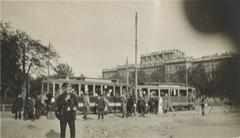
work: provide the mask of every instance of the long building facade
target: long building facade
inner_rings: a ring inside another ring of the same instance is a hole
[[[220,54],[217,54],[209,56],[204,56],[200,58],[194,58],[186,56],[185,53],[179,50],[175,49],[171,50],[168,50],[143,54],[140,55],[140,63],[137,68],[141,71],[144,72],[147,77],[149,77],[155,72],[159,70],[162,70],[164,74],[164,82],[171,82],[171,78],[175,73],[181,69],[185,69],[185,70],[192,67],[195,67],[200,64],[203,65],[205,71],[209,76],[210,80],[212,76],[211,72],[217,68],[218,67],[219,67],[222,62],[227,60],[233,58],[235,54],[233,53],[228,52]],[[126,65],[120,66],[110,69],[103,69],[102,74],[103,78],[111,79],[115,79],[119,78],[123,81],[127,79],[127,69],[129,73],[130,74],[134,72],[134,65],[132,64],[130,65]]]

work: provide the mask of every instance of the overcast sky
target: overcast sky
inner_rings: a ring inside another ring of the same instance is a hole
[[[2,17],[4,21],[10,22],[13,29],[19,29],[27,32],[32,38],[41,40],[41,42],[47,46],[49,41],[59,53],[61,57],[60,61],[69,63],[73,68],[73,70],[77,76],[82,73],[90,77],[100,77],[102,69],[115,67],[126,63],[127,56],[130,63],[134,63],[134,22],[135,11],[137,11],[139,16],[138,37],[139,57],[141,53],[165,50],[170,49],[178,49],[184,51],[187,56],[199,57],[210,54],[219,53],[227,51],[236,51],[229,40],[220,34],[210,35],[201,34],[194,30],[187,21],[183,12],[181,0],[153,0],[129,1],[126,0],[122,1],[78,1],[40,2],[20,1],[2,2],[1,8]]]

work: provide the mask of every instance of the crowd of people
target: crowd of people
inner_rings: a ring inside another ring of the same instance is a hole
[[[12,113],[16,114],[15,115],[15,120],[19,119],[20,121],[21,119],[28,120],[33,120],[33,121],[40,118],[41,115],[48,115],[46,114],[50,111],[54,111],[53,102],[54,104],[54,97],[53,99],[51,95],[39,95],[35,97],[29,96],[27,96],[25,100],[20,93],[14,101],[12,105]],[[22,110],[23,112],[23,119],[22,116]]]
[[[142,92],[138,95],[137,100],[136,99],[134,93],[130,94],[125,91],[124,90],[121,99],[121,112],[123,113],[122,117],[125,118],[135,115],[138,113],[142,116],[144,117],[146,113],[151,113],[155,114],[160,113],[166,113],[169,108],[169,101],[166,99],[163,100],[161,97],[157,97],[157,98],[150,95],[148,99],[147,95]],[[23,119],[26,120],[30,119],[31,120],[39,119],[41,115],[47,115],[49,111],[50,112],[55,112],[57,109],[58,101],[55,101],[55,100],[50,93],[50,95],[39,95],[35,98],[29,96],[24,100],[20,94],[18,96],[13,103],[12,110],[12,111],[15,115],[15,119],[21,119],[22,117],[22,111],[24,111],[23,115]],[[98,97],[94,107],[99,119],[101,118],[104,119],[104,115],[108,110],[108,106],[109,102],[106,97],[105,94],[100,94]],[[82,96],[83,101],[82,113],[83,111],[83,119],[87,120],[87,116],[90,110],[90,100],[88,95],[88,91],[84,92]],[[78,96],[70,89],[70,93],[74,95],[77,102],[78,102]],[[60,95],[56,98],[56,100],[59,99]],[[64,84],[63,87],[67,87]]]
[[[121,100],[122,102],[121,104],[123,116],[121,117],[126,118],[130,116],[136,115],[136,113],[139,113],[141,117],[144,117],[146,113],[158,114],[159,113],[167,113],[168,110],[170,106],[169,100],[165,98],[164,100],[160,97],[155,97],[151,95],[150,96],[149,98],[147,95],[144,91],[142,91],[138,94],[137,99],[137,101],[134,94],[135,93],[131,94],[124,92]]]
[[[22,115],[21,114],[23,108],[24,110],[23,117],[26,121],[28,119],[32,120],[39,119],[41,115],[48,115],[48,113],[54,113],[54,114],[60,122],[60,137],[65,137],[65,132],[67,123],[70,129],[70,137],[75,137],[75,125],[76,113],[78,109],[78,105],[79,98],[73,90],[69,83],[63,83],[62,88],[63,92],[59,95],[54,98],[51,94],[49,95],[40,95],[35,98],[29,96],[24,100],[20,94],[18,96],[13,103],[12,111],[15,115],[15,119],[21,119]],[[171,106],[169,99],[167,98],[161,99],[163,98],[150,95],[150,97],[143,91],[139,92],[136,98],[134,92],[129,93],[124,90],[121,97],[121,107],[122,117],[125,118],[139,114],[142,117],[144,117],[146,113],[158,114],[159,113],[167,114]],[[109,102],[104,94],[99,94],[94,107],[96,108],[98,119],[104,119],[104,115],[108,110]],[[83,93],[82,98],[83,108],[82,106],[83,117],[84,121],[88,119],[87,115],[88,115],[90,108],[90,99],[87,91]],[[202,115],[205,115],[204,104],[201,104],[202,110]],[[202,98],[202,103],[204,103],[205,98]],[[189,98],[189,102],[193,102],[191,98]]]

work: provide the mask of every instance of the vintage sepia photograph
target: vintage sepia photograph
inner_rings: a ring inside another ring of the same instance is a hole
[[[0,5],[0,55],[1,69],[0,93],[1,97],[0,108],[0,138],[7,138],[240,138],[240,0],[1,0]]]

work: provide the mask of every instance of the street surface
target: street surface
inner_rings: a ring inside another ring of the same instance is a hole
[[[226,110],[222,107],[213,107],[213,108],[209,115],[202,116],[199,108],[193,111],[178,111],[175,115],[172,111],[167,116],[148,114],[144,117],[140,117],[136,116],[123,119],[120,113],[114,114],[110,114],[106,115],[104,120],[98,120],[96,114],[90,114],[88,120],[83,120],[81,115],[77,115],[76,126],[76,137],[86,138],[87,137],[93,138],[104,137],[110,138],[115,137],[140,137],[144,138],[149,137],[177,138],[230,138],[240,137],[240,113],[227,113],[223,111]],[[40,120],[32,121],[14,120],[12,117],[14,116],[9,112],[1,112],[1,138],[26,138],[24,137],[32,138],[52,138],[59,137],[60,130],[59,123],[57,119],[53,120],[49,120],[43,115]],[[67,126],[66,135],[69,138],[69,129]],[[209,111],[209,107],[208,107],[206,111]]]

